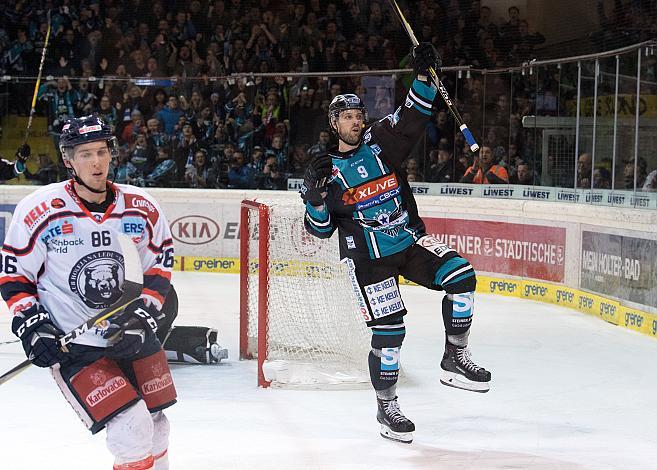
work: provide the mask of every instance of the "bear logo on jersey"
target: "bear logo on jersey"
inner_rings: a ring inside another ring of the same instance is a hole
[[[104,309],[116,302],[121,297],[124,274],[123,256],[113,251],[104,250],[88,254],[78,261],[73,268],[69,276],[69,286],[72,291],[77,294],[88,307],[96,309]]]

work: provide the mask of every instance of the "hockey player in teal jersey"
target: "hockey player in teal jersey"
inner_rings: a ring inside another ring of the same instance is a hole
[[[479,392],[488,392],[492,374],[472,361],[467,346],[473,311],[476,282],[475,271],[467,260],[426,232],[402,164],[420,138],[432,114],[432,106],[437,90],[429,79],[428,67],[440,68],[440,60],[433,46],[423,42],[413,49],[415,77],[404,104],[393,113],[366,128],[367,111],[359,97],[353,94],[337,95],[329,106],[329,124],[338,141],[338,146],[311,160],[305,174],[301,194],[306,206],[304,225],[310,233],[321,238],[329,238],[337,228],[341,257],[345,258],[360,289],[357,294],[367,307],[366,322],[372,331],[369,369],[378,404],[377,418],[381,425],[381,436],[403,442],[411,442],[415,425],[401,412],[397,399],[396,383],[398,378],[400,351],[406,332],[404,321],[406,310],[398,288],[399,275],[429,289],[446,291],[441,305],[446,334],[445,351],[440,362],[442,384]]]

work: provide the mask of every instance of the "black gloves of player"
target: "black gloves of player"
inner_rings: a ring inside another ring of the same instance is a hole
[[[304,181],[300,193],[304,202],[309,203],[313,206],[319,206],[323,205],[325,195],[327,190],[326,186],[329,178],[332,174],[332,161],[331,156],[325,153],[313,158],[309,163],[304,176]]]
[[[50,367],[66,359],[66,354],[60,350],[58,340],[64,333],[58,328],[54,324],[51,320],[49,313],[41,306],[35,305],[15,315],[12,321],[12,330],[16,336],[20,339],[27,357],[33,364],[39,367]]]
[[[428,68],[432,67],[436,72],[442,65],[442,61],[437,51],[431,42],[423,42],[414,47],[412,51],[414,62],[414,71],[416,76],[418,75],[429,76]]]
[[[31,150],[28,144],[25,143],[17,149],[15,156],[16,156],[15,168],[18,175],[24,172],[26,167],[25,165],[27,160],[31,154]]]
[[[146,341],[154,339],[158,327],[155,318],[158,315],[154,308],[147,306],[142,299],[138,299],[126,307],[123,312],[110,320],[110,325],[107,332],[104,334],[104,338],[109,339],[110,343],[106,351],[106,356],[113,359],[123,359],[131,357],[137,354],[142,348]]]

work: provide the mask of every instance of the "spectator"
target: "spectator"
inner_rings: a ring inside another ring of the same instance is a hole
[[[517,167],[517,184],[524,185],[534,185],[539,184],[535,173],[532,168],[531,164],[523,161]]]
[[[515,63],[525,62],[533,58],[534,48],[538,45],[544,43],[546,40],[544,36],[538,32],[534,33],[529,33],[529,23],[525,20],[520,20],[518,24],[518,35],[509,54]]]
[[[193,164],[187,166],[185,173],[185,181],[190,188],[203,188],[214,187],[214,186],[210,178],[210,168],[207,161],[207,155],[205,150],[199,149],[195,154]]]
[[[243,152],[240,150],[235,150],[228,174],[228,187],[232,189],[249,189],[252,179],[251,170],[245,162],[245,158]]]
[[[589,153],[584,153],[579,156],[577,166],[577,188],[591,189],[592,161],[592,155]]]
[[[422,173],[420,173],[418,160],[415,158],[409,158],[406,162],[405,169],[407,174],[413,174],[416,181],[425,181]]]
[[[133,184],[136,180],[138,176],[138,172],[134,165],[130,161],[129,146],[126,144],[119,146],[119,153],[117,159],[116,166],[113,170],[113,174],[115,175],[114,182],[122,184]]]
[[[463,183],[486,184],[509,184],[508,172],[502,167],[495,164],[493,153],[490,147],[484,146],[480,148],[479,158],[475,157],[473,164],[466,171],[460,182]]]
[[[168,136],[173,137],[176,124],[178,123],[180,117],[183,116],[183,112],[178,109],[178,99],[174,96],[170,96],[167,102],[167,106],[157,113],[157,118],[165,132]]]
[[[47,154],[43,153],[39,153],[38,157],[39,161],[39,168],[35,173],[31,173],[26,167],[24,174],[26,179],[34,182],[34,184],[45,185],[57,182],[58,176],[58,171],[57,164],[53,162]]]
[[[130,161],[137,171],[138,176],[142,177],[149,173],[154,167],[156,156],[156,149],[148,142],[145,134],[138,134],[130,152]]]
[[[448,146],[442,146],[438,149],[431,152],[436,154],[437,160],[430,168],[429,177],[429,182],[444,183],[448,183],[459,182],[465,173],[465,169],[459,160],[455,160]]]
[[[265,166],[263,170],[263,177],[260,184],[259,189],[270,190],[287,190],[287,180],[284,174],[280,170],[277,163],[272,163]]]
[[[35,53],[33,42],[28,39],[26,28],[21,26],[16,29],[17,38],[12,42],[10,47],[4,52],[3,57],[5,64],[4,69],[10,74],[17,76],[24,76],[30,74],[30,65],[34,62],[33,57]],[[9,100],[9,103],[16,107],[12,110],[21,115],[26,115],[29,109],[29,100],[30,88],[28,84],[19,82],[12,86],[12,91],[15,95],[13,100]]]
[[[157,156],[154,169],[145,179],[145,186],[152,187],[166,187],[173,186],[177,178],[177,165],[170,155],[170,149],[167,147],[159,147],[157,150]]]
[[[188,164],[192,164],[195,154],[200,147],[197,139],[193,132],[191,124],[185,122],[182,127],[181,135],[175,139],[173,146],[174,146],[174,152],[173,156],[177,166],[177,175],[185,175],[185,169]]]
[[[96,108],[96,112],[101,119],[102,119],[110,126],[112,133],[115,133],[118,120],[118,114],[116,108],[112,106],[111,101],[109,96],[106,95],[101,97],[98,108]]]
[[[313,159],[322,154],[326,153],[330,139],[330,135],[328,131],[322,130],[319,134],[318,142],[312,146],[308,149],[308,153],[309,159]]]
[[[121,134],[121,142],[124,143],[133,144],[136,140],[137,136],[145,133],[146,131],[144,124],[142,113],[138,110],[133,110],[130,115],[131,121],[126,125],[125,125]]]
[[[165,147],[169,147],[171,143],[171,140],[169,136],[161,131],[159,122],[156,118],[148,119],[146,129],[146,134],[149,144],[154,148],[156,153],[160,148]]]
[[[623,180],[623,189],[633,191],[635,188],[635,161],[633,158],[629,158],[624,161]],[[636,163],[637,170],[636,175],[636,189],[638,190],[644,187],[647,181],[647,164],[645,158],[639,157]]]
[[[611,189],[611,173],[606,168],[602,167],[595,167],[593,174],[593,188],[600,189]]]
[[[250,174],[252,181],[249,186],[253,189],[258,189],[258,178],[263,172],[265,164],[265,160],[264,153],[261,146],[254,146],[252,150],[252,161],[248,165]]]
[[[67,78],[59,78],[56,83],[56,88],[49,91],[42,98],[48,101],[49,131],[54,134],[59,134],[65,121],[72,117],[75,117],[75,111],[76,95],[72,90],[71,84]]]
[[[77,92],[75,99],[75,111],[77,116],[87,115],[91,114],[94,108],[97,97],[89,91],[89,81],[86,79],[80,79]]]
[[[286,163],[286,153],[283,147],[283,140],[282,136],[277,134],[272,137],[271,147],[267,149],[265,153],[267,157],[274,156],[279,167],[284,167]]]
[[[293,151],[290,157],[288,169],[289,173],[294,177],[302,178],[308,163],[312,158],[315,158],[305,144],[297,144],[293,146]],[[321,155],[318,153],[314,155]]]

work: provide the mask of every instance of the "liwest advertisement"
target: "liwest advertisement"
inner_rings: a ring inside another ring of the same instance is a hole
[[[587,231],[582,231],[582,249],[580,286],[585,289],[626,300],[647,305],[654,305],[657,298],[657,284],[655,280],[656,271],[654,254],[657,247],[657,241],[653,240],[612,234]]]
[[[452,247],[469,260],[476,270],[524,277],[555,282],[563,282],[565,270],[565,252],[566,228],[500,222],[444,218],[424,218],[427,232],[433,234],[442,242]]]

